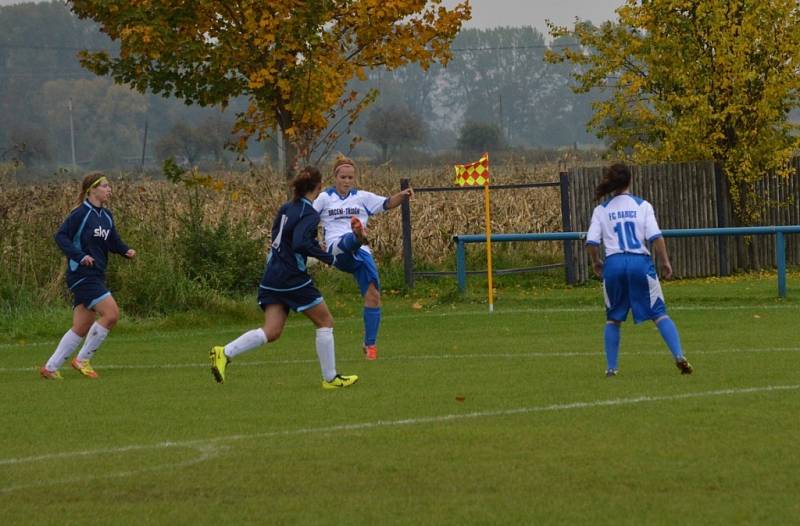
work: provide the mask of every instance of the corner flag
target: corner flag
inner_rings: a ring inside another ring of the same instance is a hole
[[[485,220],[486,237],[488,294],[489,312],[493,312],[493,288],[492,265],[491,236],[491,220],[490,207],[489,184],[490,173],[489,170],[489,157],[488,153],[484,153],[478,161],[473,163],[455,165],[455,184],[462,187],[467,186],[483,186],[484,192]]]

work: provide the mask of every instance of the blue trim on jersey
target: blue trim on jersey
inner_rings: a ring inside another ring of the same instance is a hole
[[[634,200],[639,207],[645,200],[641,197],[627,193],[618,194],[608,199],[601,204],[601,206],[605,207],[615,198],[621,196],[627,196]]]
[[[110,296],[111,296],[111,292],[106,292],[106,293],[97,298],[96,298],[86,307],[90,310],[92,310],[95,306],[106,298]]]
[[[592,241],[586,241],[586,245],[599,246],[600,246],[601,243],[600,242]]]
[[[75,248],[82,251],[80,240],[81,235],[85,225],[93,210],[89,204],[84,200],[84,205],[90,208],[84,217],[73,239],[72,243]],[[79,267],[80,263],[70,259],[69,262],[70,270],[74,272]]]
[[[263,285],[259,285],[260,288],[267,290],[278,292],[287,292],[297,290],[308,285],[312,283],[312,279],[310,279],[303,284],[290,288],[286,288],[284,289],[267,287]]]
[[[296,308],[296,312],[302,312],[311,308],[323,302],[323,297],[320,296],[320,297],[315,300],[309,304]]]
[[[389,197],[387,197],[384,202],[383,204],[383,208],[384,210],[388,210],[388,205],[390,201],[391,198]]]
[[[297,268],[301,271],[306,271],[306,264],[303,256],[299,254],[295,254],[296,264],[297,262]]]
[[[658,239],[663,237],[663,234],[659,233],[660,234],[655,235],[648,239],[648,242],[652,242]]]
[[[112,228],[115,226],[111,217],[106,211],[104,208],[102,210],[101,208],[99,215],[105,216],[108,220]]]
[[[341,201],[344,200],[351,196],[356,195],[358,190],[356,188],[352,188],[348,193],[348,194],[343,197],[336,191],[335,186],[332,186],[324,190],[324,192],[331,196],[335,195],[339,197]]]
[[[68,290],[72,290],[73,288],[77,286],[82,282],[88,278],[85,277],[80,279],[70,287],[69,286]]]

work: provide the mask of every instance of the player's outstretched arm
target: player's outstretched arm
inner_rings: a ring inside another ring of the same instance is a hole
[[[412,199],[414,195],[413,188],[409,187],[409,188],[404,189],[390,197],[387,204],[385,208],[388,210],[400,206],[404,202]]]

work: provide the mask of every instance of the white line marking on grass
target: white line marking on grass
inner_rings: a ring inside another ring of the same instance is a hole
[[[380,361],[426,361],[460,359],[481,359],[552,358],[587,357],[594,358],[602,354],[602,348],[591,351],[550,352],[506,353],[448,353],[432,355],[399,355],[382,357]],[[194,362],[190,363],[110,364],[93,366],[98,370],[138,370],[163,369],[210,368],[210,362]],[[697,355],[748,353],[789,353],[800,352],[800,347],[778,347],[774,348],[735,348],[715,350],[705,350],[691,351],[687,353],[689,357]],[[315,364],[319,362],[316,358],[303,359],[261,360],[236,362],[235,368],[269,365],[286,365]],[[39,365],[30,367],[0,368],[0,373],[31,372],[38,371]],[[623,353],[628,356],[667,355],[667,350],[661,351],[633,351]],[[364,358],[346,358],[338,357],[337,361],[341,363],[362,363]]]
[[[199,445],[188,445],[184,448],[196,450],[199,454],[193,458],[184,461],[171,463],[161,463],[155,466],[113,473],[106,473],[99,475],[89,475],[58,479],[45,479],[30,483],[0,488],[0,494],[9,493],[20,490],[53,485],[79,483],[96,480],[128,477],[145,473],[182,468],[201,463],[216,457],[225,446],[220,446],[210,443]],[[100,455],[104,453],[125,453],[134,449],[122,448],[118,450],[98,450],[94,452],[80,452],[74,456]]]
[[[154,332],[143,335],[138,334],[120,337],[127,342],[185,339],[188,331],[193,336],[235,334],[249,329],[243,326],[237,329],[228,328],[196,329],[175,329],[174,331]],[[795,310],[800,309],[800,305],[785,304],[775,305],[702,305],[670,306],[669,311],[703,311],[768,310]],[[535,307],[515,309],[499,309],[494,311],[493,316],[525,314],[572,313],[596,313],[601,317],[603,313],[602,304],[597,306],[575,307]],[[430,311],[426,312],[383,314],[382,319],[387,321],[409,319],[447,317],[483,316],[487,315],[485,310],[454,310],[446,312],[440,312]],[[56,347],[58,340],[41,341],[18,343],[0,343],[0,349],[11,348],[45,346]],[[340,325],[350,323],[362,323],[361,316],[336,318],[336,323]],[[288,321],[285,328],[289,329],[308,326],[308,322],[301,319]]]
[[[651,402],[659,402],[747,394],[792,391],[800,390],[800,384],[792,385],[772,385],[757,387],[724,389],[668,395],[645,395],[629,398],[623,398],[554,404],[547,405],[443,415],[392,420],[381,420],[351,424],[342,424],[330,426],[279,430],[260,433],[242,434],[190,440],[172,441],[88,450],[56,453],[25,457],[0,459],[0,465],[17,465],[58,460],[68,458],[126,453],[136,451],[176,448],[200,448],[224,442],[315,434],[320,434],[381,428],[438,423],[471,419],[501,417],[543,412],[549,412],[629,405]]]

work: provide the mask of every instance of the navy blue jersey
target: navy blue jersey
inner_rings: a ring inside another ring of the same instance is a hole
[[[112,214],[104,208],[95,207],[85,200],[82,205],[73,210],[61,226],[55,235],[55,240],[58,246],[68,259],[66,279],[70,288],[79,281],[88,277],[97,277],[104,278],[107,267],[109,251],[123,256],[130,249],[121,239],[115,228]],[[80,265],[80,261],[87,255],[91,256],[94,260],[94,266]]]
[[[297,201],[293,201],[283,204],[277,214],[272,227],[272,244],[265,271],[261,283],[261,289],[280,292],[292,290],[311,283],[311,278],[307,272],[307,257],[311,256],[327,264],[333,264],[334,256],[322,250],[316,237],[320,217],[309,200],[302,198]]]

